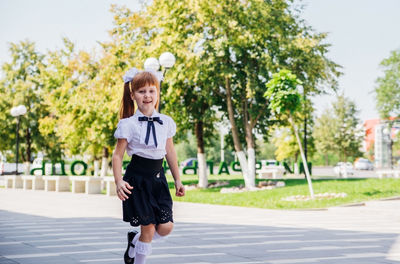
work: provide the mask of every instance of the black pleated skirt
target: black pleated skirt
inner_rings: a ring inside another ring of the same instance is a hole
[[[160,224],[169,222],[169,221],[173,222],[172,207],[173,203],[162,165],[164,159],[156,160],[144,158],[133,154],[130,164],[127,167],[123,180],[127,182],[134,187],[130,195],[128,193],[129,198],[122,202],[123,210],[123,221],[128,222],[133,226],[153,224]]]

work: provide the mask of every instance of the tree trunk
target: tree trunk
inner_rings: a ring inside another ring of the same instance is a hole
[[[297,162],[294,163],[293,171],[295,176],[298,176],[299,174],[299,167]]]
[[[254,188],[255,186],[256,165],[255,149],[253,148],[249,148],[247,149],[248,157],[248,170],[249,184],[250,188]]]
[[[101,177],[105,177],[107,175],[108,167],[108,158],[109,154],[108,152],[108,148],[104,147],[103,148],[103,155],[102,160],[101,173]]]
[[[197,150],[198,170],[198,179],[199,177],[198,183],[198,187],[203,188],[207,188],[208,186],[208,177],[207,173],[206,160],[204,148],[203,127],[203,121],[199,121],[195,123],[195,131],[197,142]]]
[[[96,157],[94,160],[94,176],[97,177],[99,176],[99,168],[100,166],[99,161]]]
[[[307,106],[306,95],[306,91],[304,88],[303,92],[303,96],[304,108],[305,111],[304,116],[304,135],[303,139],[304,147],[304,154],[306,159],[308,159],[307,141]]]
[[[301,142],[300,138],[298,134],[297,128],[293,120],[292,116],[289,116],[289,121],[291,124],[295,133],[296,138],[299,145],[300,152],[303,163],[305,174],[306,172],[306,176],[309,188],[311,199],[314,199],[314,193],[313,189],[310,175],[306,159],[303,151]]]
[[[24,164],[24,175],[30,175],[31,162],[27,161],[25,161]]]
[[[240,164],[244,179],[246,187],[250,189],[252,185],[250,180],[249,179],[247,160],[244,152],[241,146],[238,130],[235,121],[234,116],[234,112],[232,100],[232,96],[229,78],[225,77],[226,98],[227,100],[228,117],[231,125],[233,141],[234,143],[234,147]]]
[[[254,139],[252,131],[252,127],[249,121],[248,114],[247,101],[244,101],[243,107],[244,106],[243,112],[244,116],[244,124],[246,132],[247,154],[248,152],[248,176],[249,186],[247,187],[254,188],[255,186],[256,162],[255,151],[254,147],[255,147]]]

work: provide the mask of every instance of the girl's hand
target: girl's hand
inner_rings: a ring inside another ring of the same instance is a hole
[[[185,190],[183,184],[179,181],[177,182],[175,182],[176,195],[177,197],[181,197],[185,195]]]
[[[117,195],[120,200],[124,201],[129,198],[127,194],[131,194],[131,192],[130,190],[134,189],[133,188],[130,184],[122,179],[120,179],[116,184],[116,189]]]

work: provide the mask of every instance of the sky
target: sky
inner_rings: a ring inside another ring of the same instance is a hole
[[[398,34],[398,25],[400,25],[400,1],[396,0],[308,0],[302,17],[315,29],[319,32],[328,32],[329,34],[326,42],[332,44],[328,57],[342,66],[343,75],[339,79],[339,91],[354,101],[360,111],[359,117],[364,121],[368,119],[380,118],[375,106],[375,99],[374,90],[376,86],[375,80],[382,75],[382,69],[378,66],[382,60],[390,56],[390,52],[400,48],[400,34]],[[331,94],[314,98],[315,106],[320,113],[335,100],[335,95]]]
[[[400,37],[398,33],[400,2],[399,0],[302,0],[305,7],[301,17],[318,32],[328,32],[326,42],[332,45],[328,54],[329,58],[341,65],[343,74],[339,79],[339,93],[343,93],[355,102],[360,111],[359,116],[362,121],[379,117],[376,110],[373,90],[376,86],[375,79],[383,74],[379,64],[383,59],[389,56],[391,51],[400,48]],[[73,0],[65,1],[43,0],[0,0],[0,65],[10,60],[8,51],[9,43],[28,39],[35,42],[39,51],[44,53],[48,50],[53,50],[62,46],[62,37],[67,37],[75,43],[78,48],[90,49],[98,45],[97,41],[109,40],[108,30],[112,28],[113,17],[109,10],[112,3],[126,6],[135,11],[139,8],[139,0]],[[316,97],[313,100],[317,116],[335,100],[335,94],[330,94]]]

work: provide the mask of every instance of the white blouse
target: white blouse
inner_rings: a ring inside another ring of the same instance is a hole
[[[166,115],[160,114],[155,109],[150,117],[159,117],[163,121],[163,125],[155,121],[153,122],[155,127],[157,143],[157,148],[153,138],[153,130],[151,129],[148,143],[146,146],[145,140],[147,131],[148,121],[138,121],[139,117],[145,116],[138,110],[136,110],[135,114],[128,118],[121,119],[118,124],[114,136],[116,139],[125,138],[128,143],[126,150],[128,155],[131,156],[134,154],[145,158],[154,159],[162,159],[166,154],[166,144],[167,138],[170,138],[174,136],[176,132],[176,125],[172,118]]]

